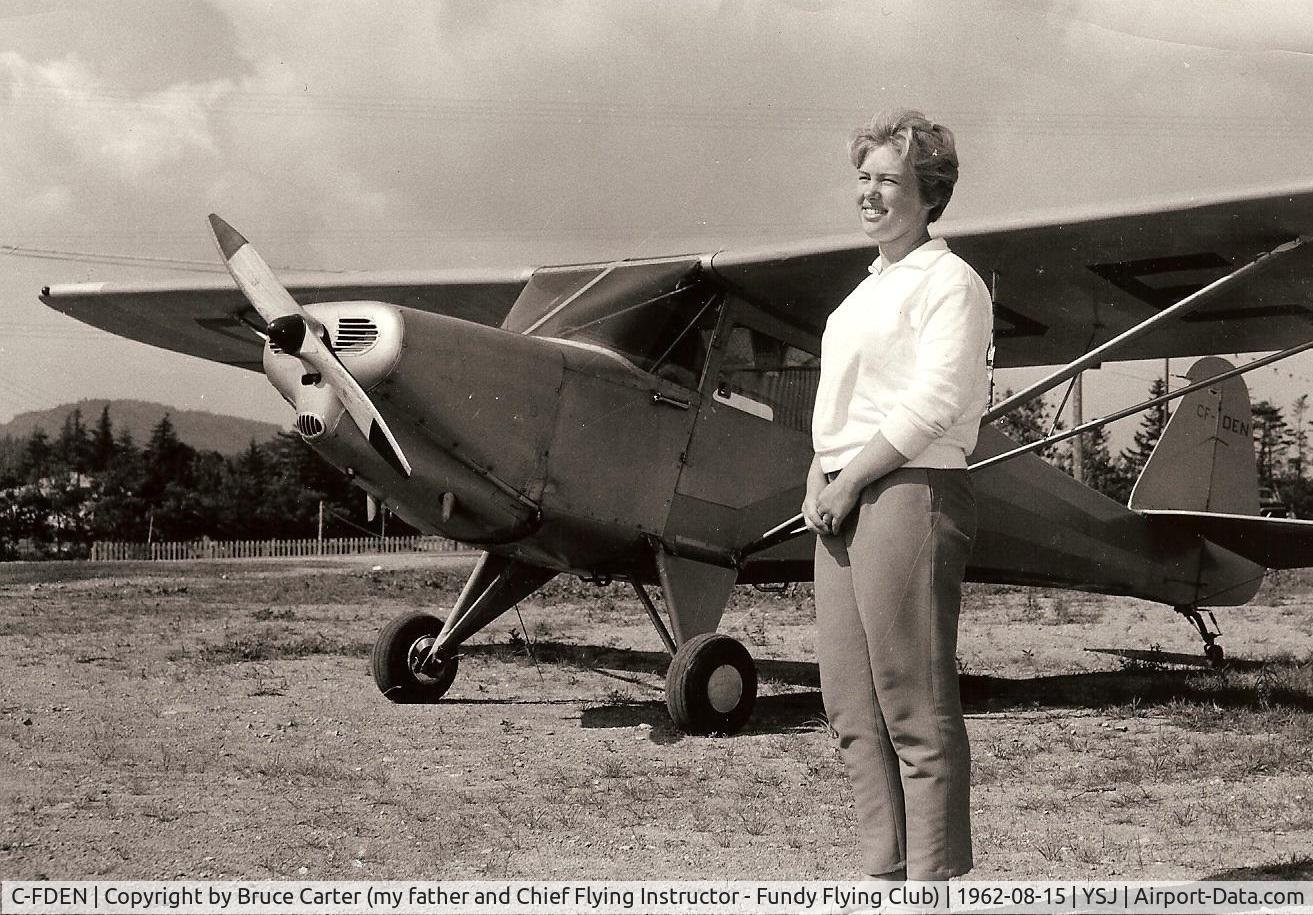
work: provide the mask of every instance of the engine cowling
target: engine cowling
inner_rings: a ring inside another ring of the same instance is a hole
[[[368,391],[390,375],[400,361],[404,340],[404,324],[400,309],[387,303],[367,301],[344,301],[306,305],[304,310],[326,329],[333,350],[364,390]],[[296,412],[296,430],[307,442],[314,442],[334,432],[346,409],[332,387],[315,374],[308,372],[302,360],[282,350],[271,340],[264,348],[263,367],[272,384]]]

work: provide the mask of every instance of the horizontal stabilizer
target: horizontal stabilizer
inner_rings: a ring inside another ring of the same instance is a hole
[[[1155,523],[1169,525],[1172,529],[1196,534],[1238,555],[1271,569],[1287,569],[1313,566],[1313,521],[1283,518],[1190,511],[1148,510],[1139,512]]]

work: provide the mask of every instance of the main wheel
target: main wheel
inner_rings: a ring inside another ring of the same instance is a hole
[[[441,630],[444,622],[431,614],[409,613],[394,619],[380,631],[371,655],[371,669],[376,684],[385,697],[396,703],[427,703],[439,700],[450,687],[457,673],[458,661],[455,656],[437,659],[422,667],[422,662]]]
[[[1222,646],[1215,643],[1212,643],[1205,646],[1204,653],[1206,658],[1214,668],[1221,668],[1225,662],[1225,654]]]
[[[716,633],[706,633],[688,640],[676,651],[667,673],[666,698],[669,714],[678,728],[688,734],[734,733],[741,729],[751,716],[757,689],[757,675],[753,659],[744,646],[729,636]]]

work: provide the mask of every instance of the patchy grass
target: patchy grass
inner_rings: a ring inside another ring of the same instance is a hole
[[[630,588],[559,577],[464,647],[460,674],[446,701],[434,706],[391,706],[369,681],[365,659],[378,628],[395,614],[416,609],[445,616],[470,566],[388,557],[367,560],[28,565],[0,568],[0,767],[0,868],[8,877],[281,877],[306,878],[852,877],[858,870],[850,792],[819,697],[812,645],[811,589],[795,585],[778,594],[738,588],[721,626],[757,656],[762,686],[757,711],[746,732],[730,739],[690,738],[673,731],[663,704],[665,653]],[[1313,576],[1288,573],[1267,586],[1254,606],[1219,614],[1232,664],[1219,672],[1200,666],[1198,638],[1168,609],[1128,600],[1032,589],[968,586],[958,660],[972,744],[977,878],[1060,877],[1309,879],[1313,824]]]
[[[322,634],[308,634],[279,632],[260,634],[243,633],[216,643],[205,643],[193,648],[182,646],[168,653],[167,658],[172,661],[196,661],[208,664],[235,664],[247,662],[302,658],[314,655],[330,655],[348,657],[365,657],[370,653],[372,643],[362,641],[352,642],[331,639]]]

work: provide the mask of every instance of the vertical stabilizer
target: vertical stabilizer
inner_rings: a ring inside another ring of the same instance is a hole
[[[1247,386],[1239,375],[1185,396],[1170,419],[1133,490],[1128,506],[1134,510],[1169,510],[1252,515],[1259,515],[1257,472],[1252,437],[1252,415]],[[1233,368],[1229,361],[1215,357],[1207,357],[1196,362],[1187,374],[1192,384]]]

